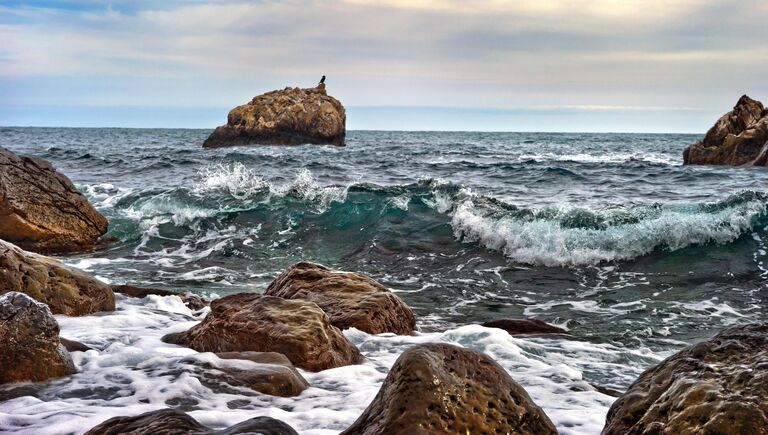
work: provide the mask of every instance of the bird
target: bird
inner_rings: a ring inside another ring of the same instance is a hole
[[[323,75],[319,83],[320,84],[324,84],[324,83],[326,79],[326,77],[327,76]]]

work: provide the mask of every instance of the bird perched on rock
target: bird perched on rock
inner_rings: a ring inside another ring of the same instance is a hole
[[[324,84],[324,83],[326,79],[326,77],[327,76],[323,75],[319,83],[320,84]]]

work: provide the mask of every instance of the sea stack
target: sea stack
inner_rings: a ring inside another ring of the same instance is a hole
[[[287,88],[270,92],[254,97],[249,103],[236,107],[229,112],[227,124],[216,128],[203,144],[205,148],[251,145],[255,144],[272,145],[326,144],[340,146],[345,146],[345,126],[346,118],[344,106],[337,100],[326,93],[325,84],[321,83],[315,88]]]
[[[706,134],[704,139],[692,145],[685,150],[683,155],[685,164],[731,165],[736,166],[768,166],[768,111],[762,103],[744,95],[738,101],[733,110],[722,116]]]

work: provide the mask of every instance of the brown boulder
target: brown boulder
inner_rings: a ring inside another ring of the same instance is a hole
[[[737,165],[764,166],[768,165],[768,112],[759,101],[754,100],[745,95],[739,99],[732,111],[722,116],[706,134],[704,139],[687,148],[684,152],[684,164]]]
[[[388,332],[405,335],[414,332],[416,320],[413,312],[404,304],[402,300],[381,284],[362,274],[334,271],[324,266],[308,262],[300,262],[287,269],[269,285],[264,294],[289,299],[301,299],[316,303],[329,316],[331,324],[342,330],[353,327],[371,334],[376,334]]]
[[[49,308],[22,293],[11,292],[0,296],[0,384],[12,382],[31,381],[36,382],[65,376],[75,373],[75,367],[69,354],[59,341],[59,327]]]
[[[0,240],[0,294],[15,291],[20,292],[48,305],[52,313],[76,316],[102,311],[114,311],[115,307],[114,294],[110,286],[77,269],[69,267],[55,259],[24,251],[18,247]]]
[[[256,144],[279,145],[325,144],[345,146],[345,110],[340,102],[326,93],[325,84],[314,88],[305,89],[288,87],[283,90],[277,90],[254,97],[251,102],[234,108],[229,112],[227,124],[219,127],[205,140],[202,147],[209,148]]]
[[[666,359],[656,366],[644,372],[609,409],[603,435],[663,434],[740,434],[763,435],[768,434],[768,322],[734,327],[723,331],[712,338],[689,347]]]
[[[115,293],[119,293],[130,297],[143,298],[150,295],[165,296],[176,296],[180,297],[183,303],[191,310],[196,311],[202,309],[210,303],[203,298],[190,292],[181,293],[168,290],[152,288],[144,288],[127,285],[113,285],[112,289]]]
[[[485,327],[502,329],[506,331],[511,335],[551,334],[568,334],[566,330],[537,319],[499,319],[485,322],[481,325]]]
[[[341,366],[360,363],[363,359],[357,348],[335,327],[330,324],[327,315],[314,303],[298,300],[291,300],[249,293],[240,293],[212,301],[210,312],[202,322],[185,332],[168,335],[162,339],[167,342],[186,346],[201,352],[231,352],[250,351],[283,353],[295,366],[311,371],[318,371]]]
[[[278,435],[297,435],[296,431],[284,422],[268,417],[256,417],[222,430],[213,430],[203,425],[187,414],[173,409],[162,409],[128,417],[115,417],[105,421],[88,431],[85,435],[153,435],[157,434],[170,435],[224,435],[247,434]]]
[[[86,198],[77,190],[69,179],[54,169],[47,161],[32,157],[21,157],[0,146],[0,239],[12,242],[27,250],[43,253],[83,251],[92,248],[101,236],[106,233],[108,226],[107,220],[93,208]]]
[[[400,434],[466,434],[556,434],[556,428],[542,410],[530,398],[524,389],[513,380],[505,370],[489,357],[481,353],[451,345],[431,343],[413,347],[405,351],[395,363],[374,400],[353,425],[342,433],[348,435]]]

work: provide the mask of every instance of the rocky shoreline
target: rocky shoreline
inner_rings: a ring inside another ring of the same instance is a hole
[[[215,388],[246,388],[261,394],[284,397],[300,395],[310,384],[296,368],[316,372],[362,363],[365,353],[343,335],[342,330],[352,328],[372,334],[418,335],[415,315],[398,296],[371,278],[358,273],[337,271],[307,261],[290,266],[270,284],[264,294],[240,293],[209,302],[193,295],[179,295],[191,310],[209,310],[203,320],[189,329],[165,336],[163,341],[195,350],[178,365]],[[680,433],[768,433],[768,323],[739,325],[679,352],[643,373],[612,405],[603,434]],[[505,369],[487,355],[450,344],[422,343],[407,349],[396,361],[369,407],[343,434],[412,433],[508,433],[531,434],[558,433],[550,419]],[[61,338],[54,314],[77,316],[99,313],[107,317],[115,308],[115,291],[131,297],[168,296],[169,290],[107,285],[86,273],[48,257],[22,249],[0,231],[0,373],[0,383],[37,382],[69,376],[76,372],[70,352],[100,352]],[[87,433],[243,433],[294,434],[295,430],[279,420],[258,416],[222,430],[214,430],[177,409],[162,409],[139,415],[111,418]],[[106,223],[95,232],[57,216],[61,228],[81,228],[77,243],[61,245],[63,231],[38,232],[26,248],[38,252],[51,252],[52,247],[82,250],[93,248],[106,230]],[[500,319],[485,323],[485,327],[503,329],[511,334],[564,336],[568,331],[531,319]],[[23,209],[17,196],[13,210],[24,210],[24,222],[40,222],[51,216],[50,206],[83,209],[81,194],[68,191],[66,197],[47,191],[59,201]],[[0,180],[48,177],[67,180],[49,165],[37,162],[35,168],[47,167],[43,176],[34,169],[20,175],[17,165],[0,166]],[[24,159],[2,149],[9,162]],[[10,192],[17,184],[2,184]]]

